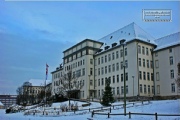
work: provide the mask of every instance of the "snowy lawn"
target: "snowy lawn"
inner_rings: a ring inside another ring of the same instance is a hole
[[[122,120],[126,119],[127,120],[129,119],[128,114],[127,116],[121,115],[110,115],[110,118],[106,118],[109,116],[105,115],[99,115],[95,114],[92,118],[91,117],[91,112],[87,111],[79,111],[74,114],[73,112],[69,112],[58,115],[60,116],[36,115],[27,115],[25,116],[23,112],[20,113],[6,114],[4,109],[2,110],[1,108],[0,113],[0,120],[72,120],[76,119],[81,120],[87,120],[88,117],[94,120],[105,120],[103,119],[112,120]],[[142,103],[135,104],[134,106],[130,105],[127,105],[127,114],[128,112],[143,113],[150,113],[155,114],[156,112],[159,114],[180,114],[180,100],[165,100],[161,101],[151,101],[151,103],[142,105]],[[133,120],[155,120],[155,116],[137,115],[132,115],[131,118]],[[158,116],[158,120],[180,120],[180,116]],[[124,111],[124,109],[122,107],[118,106],[113,110],[112,108],[111,114],[123,113]],[[91,106],[83,107],[83,109],[87,109],[91,108],[101,107],[101,104],[93,102]],[[60,103],[53,103],[52,107],[56,107],[60,106]],[[124,104],[121,102],[117,102],[112,105],[120,104]],[[78,106],[79,106],[83,104],[82,102],[78,102]],[[105,111],[103,112],[98,112],[101,113],[107,113],[110,111]],[[63,103],[61,103],[61,104],[65,104]]]

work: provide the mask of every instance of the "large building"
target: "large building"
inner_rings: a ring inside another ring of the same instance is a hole
[[[29,81],[22,83],[24,84],[20,87],[18,95],[19,95],[18,98],[19,98],[18,100],[18,104],[24,104],[29,105],[33,104],[38,103],[41,101],[42,101],[42,100],[45,95],[44,88],[45,90],[45,83],[46,85],[46,97],[49,98],[50,98],[51,94],[48,93],[49,90],[50,92],[52,88],[51,87],[51,81],[49,80],[44,81],[46,80],[32,79],[30,79]]]
[[[83,87],[76,92],[76,98],[85,99],[90,98],[94,98],[101,99],[103,94],[106,78],[110,78],[111,82],[112,91],[115,98],[120,98],[124,97],[124,89],[126,90],[126,97],[143,96],[149,96],[151,97],[155,95],[162,96],[167,96],[178,95],[171,91],[177,91],[177,87],[173,81],[173,77],[170,82],[168,75],[174,74],[174,79],[176,74],[177,69],[177,65],[180,61],[180,55],[178,51],[180,50],[180,41],[179,32],[169,36],[163,38],[157,39],[154,38],[134,23],[132,23],[98,40],[86,39],[69,48],[64,51],[63,64],[54,71],[52,73],[52,92],[53,94],[57,93],[60,89],[61,82],[60,81],[60,77],[65,74],[71,69],[74,75],[75,73],[78,78],[77,82],[83,84]],[[167,63],[171,58],[173,56],[173,65],[168,66]],[[170,47],[173,52],[174,53],[166,54]],[[164,79],[157,80],[157,73]],[[157,59],[159,61],[159,65],[157,68]],[[124,79],[126,82],[126,86],[124,87]],[[164,38],[167,42],[162,42]],[[158,58],[156,55],[158,52]]]
[[[0,102],[2,103],[1,106],[2,104],[1,108],[7,109],[8,107],[14,104],[16,104],[16,101],[17,95],[0,95]]]

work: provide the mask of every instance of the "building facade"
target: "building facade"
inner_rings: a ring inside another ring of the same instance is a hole
[[[179,32],[161,38],[156,40],[157,45],[158,44],[157,48],[155,48],[153,56],[154,56],[154,64],[155,70],[154,68],[155,82],[155,89],[156,87],[155,95],[158,96],[174,96],[179,95],[179,91],[175,82],[175,80],[178,74],[178,63],[180,63],[180,32]]]
[[[4,109],[6,109],[10,106],[17,103],[16,102],[17,95],[0,95],[0,101],[2,104]],[[1,107],[2,107],[2,106],[1,105]]]
[[[158,47],[158,38],[157,40],[150,35],[141,28],[134,23],[128,25],[98,40],[99,41],[94,40],[86,39],[80,42],[64,51],[63,63],[63,67],[59,68],[52,72],[52,92],[53,94],[61,88],[57,87],[61,85],[60,78],[62,74],[66,74],[70,69],[78,78],[77,82],[84,85],[77,94],[77,98],[83,99],[94,98],[101,99],[104,91],[106,78],[110,78],[111,82],[112,91],[115,98],[124,98],[124,89],[126,89],[126,97],[145,96],[151,97],[157,94],[157,89],[163,89],[159,91],[165,91],[163,92],[158,92],[160,96],[169,95],[175,95],[175,93],[172,93],[171,90],[174,84],[170,82],[166,84],[170,85],[170,89],[166,89],[167,86],[165,86],[160,82],[156,80],[156,73],[164,74],[163,67],[160,69],[156,67],[156,60],[162,61],[161,64],[167,64],[162,60],[166,60],[162,57],[156,58],[155,54],[160,54],[163,56],[165,55],[169,48],[160,49],[160,43]],[[174,45],[170,47],[173,48],[173,60],[174,65],[171,65],[171,69],[166,66],[171,71],[172,68],[175,72],[177,68],[177,64],[180,60],[178,51],[179,49],[179,42]],[[164,86],[164,87],[157,88],[157,85]],[[171,44],[171,39],[170,41],[167,37],[167,41]],[[126,81],[126,85],[124,88],[124,79]],[[176,37],[176,41],[179,40],[180,37]],[[167,80],[167,77],[163,78]],[[124,41],[124,43],[121,42]]]

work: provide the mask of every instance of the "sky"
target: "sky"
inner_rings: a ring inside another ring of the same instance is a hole
[[[87,38],[97,40],[129,24],[134,22],[143,29],[155,38],[159,38],[180,31],[180,1],[172,2],[154,1],[150,2],[138,1],[130,1],[126,2],[122,1],[99,1],[101,2],[93,1],[79,1],[71,2],[55,1],[57,2],[43,1],[39,2],[34,0],[26,2],[18,1],[8,1],[0,0],[0,94],[16,94],[16,89],[26,81],[33,79],[40,79],[45,80],[46,66],[46,62],[49,66],[48,80],[52,79],[51,72],[55,70],[63,61],[63,51],[83,40]],[[142,19],[142,9],[168,9],[172,10],[172,22],[144,22]]]

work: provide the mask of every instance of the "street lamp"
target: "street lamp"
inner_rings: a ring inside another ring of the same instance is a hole
[[[132,76],[133,80],[133,98],[134,96],[134,76]]]
[[[127,40],[123,39],[121,40],[120,41],[120,45],[124,46],[123,47],[123,69],[124,73],[123,71],[124,75],[124,114],[126,117],[126,86],[125,73],[125,58],[124,49],[125,41]]]
[[[92,75],[88,75],[89,77],[89,103],[90,101],[90,76]]]

